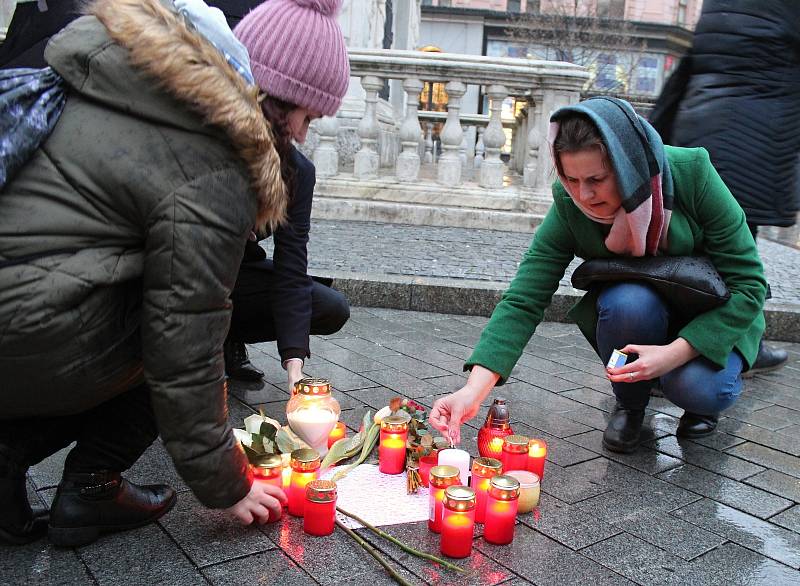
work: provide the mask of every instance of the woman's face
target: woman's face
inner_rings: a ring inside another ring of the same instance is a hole
[[[294,140],[299,143],[304,143],[310,122],[313,120],[321,117],[321,113],[302,107],[298,107],[288,112],[288,126]]]
[[[571,193],[574,197],[578,198],[581,204],[599,216],[611,216],[620,208],[621,202],[614,170],[606,154],[599,148],[572,152],[561,152],[560,157],[561,167]]]

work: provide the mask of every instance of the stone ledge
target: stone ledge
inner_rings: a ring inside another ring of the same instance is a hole
[[[490,316],[507,285],[501,282],[380,274],[339,272],[325,275],[334,279],[334,287],[345,294],[352,306],[373,307],[464,315]],[[781,304],[768,302],[765,309],[767,328],[766,338],[773,341],[800,342],[800,304]],[[561,286],[556,292],[550,306],[545,313],[544,321],[569,322],[567,312],[583,293],[570,287]]]

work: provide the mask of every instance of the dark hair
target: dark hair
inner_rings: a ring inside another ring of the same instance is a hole
[[[560,154],[564,152],[571,153],[599,148],[604,155],[608,152],[597,127],[588,116],[577,113],[571,113],[560,119],[558,133],[553,144],[553,148],[555,155],[555,163],[559,174],[564,175],[561,167]]]
[[[270,96],[265,96],[261,102],[261,108],[265,117],[271,124],[275,142],[275,147],[281,162],[281,175],[290,198],[292,197],[295,171],[291,153],[292,142],[292,136],[288,120],[288,114],[298,106]]]

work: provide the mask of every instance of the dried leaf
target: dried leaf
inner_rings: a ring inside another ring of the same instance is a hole
[[[390,401],[389,405],[390,409],[394,414],[396,412],[401,408],[402,404],[402,398],[400,397],[395,397],[390,400]]]
[[[420,445],[425,448],[429,448],[433,446],[434,440],[432,435],[430,434],[424,434],[420,439]]]

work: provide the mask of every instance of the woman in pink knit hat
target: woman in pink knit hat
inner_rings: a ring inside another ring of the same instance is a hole
[[[315,177],[313,164],[291,144],[304,142],[310,122],[316,118],[335,115],[349,83],[349,60],[342,33],[336,20],[341,0],[269,0],[253,10],[236,26],[234,33],[248,50],[253,77],[262,92],[262,110],[272,126],[281,160],[282,175],[290,191],[287,222],[272,233],[274,244],[273,258],[269,260],[257,240],[268,237],[269,233],[254,234],[247,245],[232,298],[234,306],[230,332],[225,344],[225,362],[227,375],[233,379],[259,381],[264,374],[249,362],[244,344],[276,340],[289,389],[301,378],[304,359],[309,356],[309,334],[326,335],[338,331],[349,318],[349,308],[345,296],[307,275],[307,246]]]

